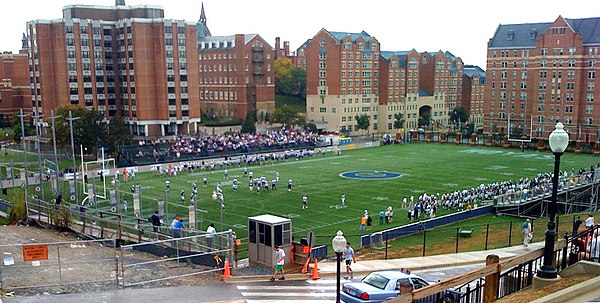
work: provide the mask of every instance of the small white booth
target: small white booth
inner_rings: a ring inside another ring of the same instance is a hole
[[[267,214],[247,218],[248,220],[248,233],[249,237],[248,246],[249,261],[252,265],[257,263],[271,267],[275,264],[275,253],[274,248],[277,244],[285,251],[286,257],[285,264],[287,267],[290,263],[290,249],[292,240],[291,235],[291,219],[276,216]]]

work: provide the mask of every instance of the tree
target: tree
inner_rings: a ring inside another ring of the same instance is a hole
[[[418,126],[421,127],[427,127],[430,125],[431,119],[431,115],[429,112],[425,112],[421,114],[418,120]]]
[[[395,129],[399,129],[404,128],[404,121],[405,123],[404,115],[399,113],[394,114],[395,121],[394,119],[394,125],[393,125]]]
[[[284,106],[279,108],[278,108],[274,111],[273,112],[270,118],[271,122],[276,123],[280,123],[285,127],[287,127],[293,125],[297,125],[297,122],[299,122],[299,118],[297,113],[292,109],[290,107]]]
[[[355,118],[358,128],[364,131],[364,130],[368,130],[368,129],[370,125],[370,119],[368,115],[364,114],[360,115],[356,115]]]
[[[275,82],[276,94],[280,95],[295,96],[301,97],[305,95],[306,81],[306,71],[300,68],[294,66],[290,59],[284,57],[280,57],[274,61]]]
[[[460,106],[454,109],[450,114],[450,122],[454,124],[455,128],[459,125],[463,124],[468,121],[468,113],[467,111],[464,107]]]
[[[89,110],[83,107],[71,105],[67,105],[56,109],[56,115],[61,117],[56,119],[55,123],[56,129],[56,141],[58,146],[65,148],[70,146],[70,127],[68,119],[69,115],[69,111],[71,111],[74,118],[80,117],[79,119],[73,121],[73,137],[75,146],[82,145],[91,151],[95,151],[106,139],[107,129],[106,125],[102,121],[103,117],[97,112],[93,110]]]
[[[19,114],[15,113],[14,121],[16,121],[16,122],[12,127],[13,140],[18,143],[20,143],[21,142],[22,132],[20,120],[22,118],[18,117],[18,115]],[[35,135],[35,130],[31,125],[31,123],[28,123],[24,122],[25,136]]]
[[[131,142],[132,136],[128,127],[124,119],[120,116],[113,116],[110,120],[108,126],[108,130],[106,135],[106,139],[103,145],[110,148],[111,150],[116,151],[119,146],[123,146]]]
[[[243,122],[241,130],[242,133],[256,133],[256,125],[255,127],[256,119],[256,114],[254,111],[248,110],[245,121]]]

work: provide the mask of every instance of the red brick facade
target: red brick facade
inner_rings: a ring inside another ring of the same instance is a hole
[[[13,118],[15,113],[18,113],[21,108],[25,109],[25,113],[31,113],[29,105],[31,101],[31,90],[29,81],[28,66],[28,56],[25,50],[25,53],[15,54],[8,52],[0,53],[0,114],[3,115],[5,120],[9,120]]]
[[[600,40],[597,33],[600,33],[600,18],[568,19],[559,16],[553,23],[500,25],[488,45],[486,90],[484,106],[484,127],[485,131],[508,133],[510,120],[510,134],[545,138],[552,131],[557,120],[562,121],[572,140],[600,140],[600,113],[597,103],[600,98],[599,88]]]

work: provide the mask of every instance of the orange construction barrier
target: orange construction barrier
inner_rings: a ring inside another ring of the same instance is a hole
[[[320,278],[318,272],[318,262],[316,258],[315,257],[315,261],[312,273],[312,280],[318,280]]]
[[[311,257],[309,256],[306,261],[303,267],[301,272],[304,274],[308,273],[308,264],[310,263]]]
[[[290,247],[290,258],[291,264],[295,264],[295,257],[294,246],[293,243]]]
[[[225,261],[224,268],[224,272],[222,276],[223,279],[230,278],[232,278],[229,261],[227,258]]]

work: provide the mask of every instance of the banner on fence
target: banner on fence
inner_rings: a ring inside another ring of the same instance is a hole
[[[91,207],[95,207],[96,205],[94,188],[94,184],[87,184],[87,188],[88,204]],[[111,207],[112,209],[112,204]]]
[[[189,228],[193,230],[195,230],[197,225],[196,222],[196,206],[197,205],[193,204],[189,206]]]
[[[37,245],[26,245],[22,246],[22,250],[23,258],[25,262],[45,260],[48,260],[48,245],[46,244],[41,244]]]
[[[117,190],[113,188],[111,188],[109,192],[110,200],[110,211],[114,212],[113,213],[117,212],[117,210],[119,203],[117,200]]]
[[[137,218],[141,218],[141,209],[140,196],[139,187],[133,195],[133,199],[134,215]]]
[[[158,200],[158,203],[157,207],[158,211],[158,215],[161,219],[162,218],[165,216],[165,200]]]
[[[75,181],[72,177],[70,180],[69,178],[69,192],[70,200],[73,201],[75,200],[76,190],[76,186]]]

